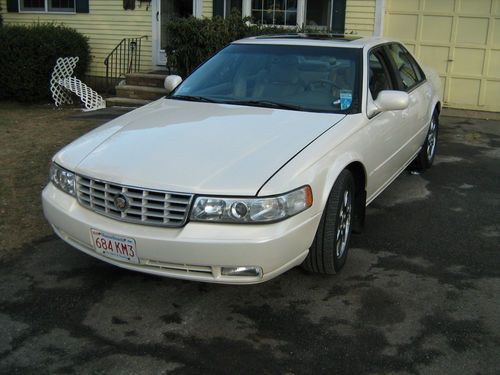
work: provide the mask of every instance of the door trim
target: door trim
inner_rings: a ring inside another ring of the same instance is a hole
[[[151,12],[152,16],[151,20],[152,24],[152,62],[153,66],[161,66],[165,67],[167,60],[165,53],[161,48],[160,41],[160,20],[161,22],[160,11],[161,6],[160,4],[161,0],[153,0],[151,6]],[[201,18],[203,14],[203,0],[193,0],[193,15],[197,18]]]
[[[161,65],[166,66],[166,57],[163,53],[164,59],[161,58],[160,42],[159,35],[160,31],[159,22],[160,0],[154,0],[151,5],[152,15],[151,21],[152,23],[152,63],[154,67]]]

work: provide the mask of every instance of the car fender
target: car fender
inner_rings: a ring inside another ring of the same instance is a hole
[[[356,119],[352,118],[347,118],[324,134],[303,150],[277,172],[271,179],[266,182],[258,192],[259,197],[283,193],[305,185],[310,185],[313,192],[313,203],[311,215],[322,212],[325,206],[334,183],[339,175],[346,167],[355,162],[359,162],[366,170],[363,153],[353,150],[360,150],[366,141],[367,134],[365,124],[359,121],[362,117],[355,115]]]
[[[442,83],[438,73],[432,68],[426,66],[422,66],[422,68],[426,76],[426,77],[432,88],[432,97],[430,101],[430,105],[429,112],[432,114],[437,106],[440,112],[443,100],[442,95],[443,91],[442,87]]]
[[[426,66],[422,66],[422,68],[428,81],[430,82],[433,88],[436,97],[436,101],[442,101],[442,85],[441,80],[438,74],[435,70],[431,68]]]

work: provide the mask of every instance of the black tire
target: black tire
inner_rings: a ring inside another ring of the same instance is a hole
[[[348,170],[344,170],[338,177],[331,191],[313,242],[309,250],[309,253],[302,265],[305,270],[316,273],[327,274],[334,274],[340,271],[346,261],[348,253],[352,227],[355,193],[355,186],[353,176]]]
[[[439,120],[437,112],[434,112],[429,125],[429,129],[425,140],[419,153],[415,159],[413,164],[415,168],[420,171],[423,171],[431,167],[433,163],[436,154],[438,138],[439,126]]]

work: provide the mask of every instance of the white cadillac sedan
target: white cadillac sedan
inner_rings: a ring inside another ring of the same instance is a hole
[[[49,183],[42,192],[44,213],[57,235],[74,247],[98,259],[128,269],[157,275],[207,282],[245,284],[266,281],[298,265],[312,272],[334,274],[344,266],[348,254],[351,231],[361,231],[366,207],[412,162],[416,168],[425,169],[432,165],[436,149],[439,115],[441,108],[439,78],[435,73],[420,66],[404,46],[396,41],[379,38],[353,38],[306,34],[285,35],[249,38],[232,43],[204,63],[183,82],[176,76],[168,76],[164,86],[173,90],[170,95],[118,118],[90,132],[59,151],[53,158]]]

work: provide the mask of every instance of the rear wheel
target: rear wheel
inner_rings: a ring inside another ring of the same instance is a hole
[[[346,261],[348,253],[351,234],[355,193],[355,188],[353,176],[349,171],[344,170],[337,179],[331,191],[314,240],[309,250],[309,254],[302,264],[303,268],[312,272],[326,274],[334,274],[339,271],[344,265]]]
[[[427,135],[424,143],[420,151],[415,160],[414,165],[418,170],[422,171],[431,167],[435,158],[438,138],[438,132],[439,128],[437,111],[436,113],[435,111],[432,117]]]

